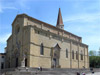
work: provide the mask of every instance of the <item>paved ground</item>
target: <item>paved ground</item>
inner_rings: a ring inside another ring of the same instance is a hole
[[[94,74],[90,73],[92,74],[85,74],[88,75],[100,75],[100,72],[95,72]]]

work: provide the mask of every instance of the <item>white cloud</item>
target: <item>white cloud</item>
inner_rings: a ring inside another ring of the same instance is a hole
[[[67,17],[64,18],[64,22],[68,22],[72,21],[70,22],[75,21],[88,22],[92,22],[96,20],[100,19],[100,12],[98,13],[97,13],[89,14],[91,13],[87,14],[82,13],[84,14],[82,14],[73,16]]]
[[[35,0],[17,0],[16,3],[20,6],[20,10],[21,8],[24,9],[30,9],[28,4],[30,1],[30,3]]]
[[[0,3],[0,12],[2,12],[1,0]]]
[[[18,10],[16,7],[12,6],[10,6],[0,5],[0,13],[1,13],[6,9],[14,10]]]
[[[86,13],[75,15],[70,17],[66,17],[64,18],[65,20],[64,19],[65,24],[70,24],[65,27],[66,29],[67,30],[75,34],[77,34],[82,37],[83,43],[87,44],[88,46],[89,44],[89,50],[98,50],[100,46],[100,38],[99,40],[100,34],[100,12],[96,13],[95,11],[95,13],[91,13],[87,14],[89,13],[86,14]]]
[[[5,44],[7,40],[11,34],[10,32],[9,34],[5,34],[4,36],[4,34],[0,35],[0,43],[4,44],[4,42]]]
[[[13,9],[17,10],[17,8],[15,7],[3,7],[3,9]]]
[[[97,35],[87,35],[83,38],[85,38],[84,41],[84,42],[88,42],[90,44],[100,44],[100,38],[99,40],[100,35],[99,34]]]
[[[27,4],[28,0],[18,0],[18,3],[21,5],[19,6],[26,7],[26,2]]]
[[[19,0],[11,1],[7,0],[9,1],[1,0],[0,1],[0,13],[4,12],[4,10],[8,9],[12,10],[25,9],[29,9],[28,5],[27,7],[28,0]]]
[[[100,38],[99,40],[100,35],[87,35],[83,37],[83,43],[87,44],[88,46],[89,44],[89,50],[96,50],[97,51],[100,47]]]

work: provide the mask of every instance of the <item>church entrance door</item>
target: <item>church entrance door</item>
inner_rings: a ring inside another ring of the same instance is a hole
[[[16,67],[18,67],[18,58],[16,58]]]
[[[57,43],[53,48],[52,51],[52,61],[51,59],[52,63],[52,68],[59,68],[59,63],[60,53],[60,49],[61,49]]]
[[[4,69],[4,63],[2,61],[1,65],[1,69]]]
[[[27,57],[25,60],[25,67],[27,67]]]
[[[57,63],[56,58],[53,58],[53,67],[56,68]]]

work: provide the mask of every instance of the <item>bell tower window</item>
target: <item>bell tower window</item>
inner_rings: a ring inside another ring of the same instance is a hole
[[[18,34],[20,30],[20,27],[18,26],[16,26],[15,31],[16,34]]]

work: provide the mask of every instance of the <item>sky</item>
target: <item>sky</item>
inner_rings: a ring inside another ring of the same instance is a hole
[[[57,19],[58,13],[59,8],[61,8],[62,17],[63,17],[64,28],[65,30],[81,37],[82,37],[82,42],[88,45],[89,45],[89,50],[93,50],[97,51],[99,49],[100,45],[100,0],[0,0],[0,52],[4,52],[4,48],[5,48],[7,44],[6,41],[11,34],[12,32],[12,23],[14,20],[17,14],[19,14],[26,13],[26,14],[44,22],[48,23],[52,25],[56,26]]]

